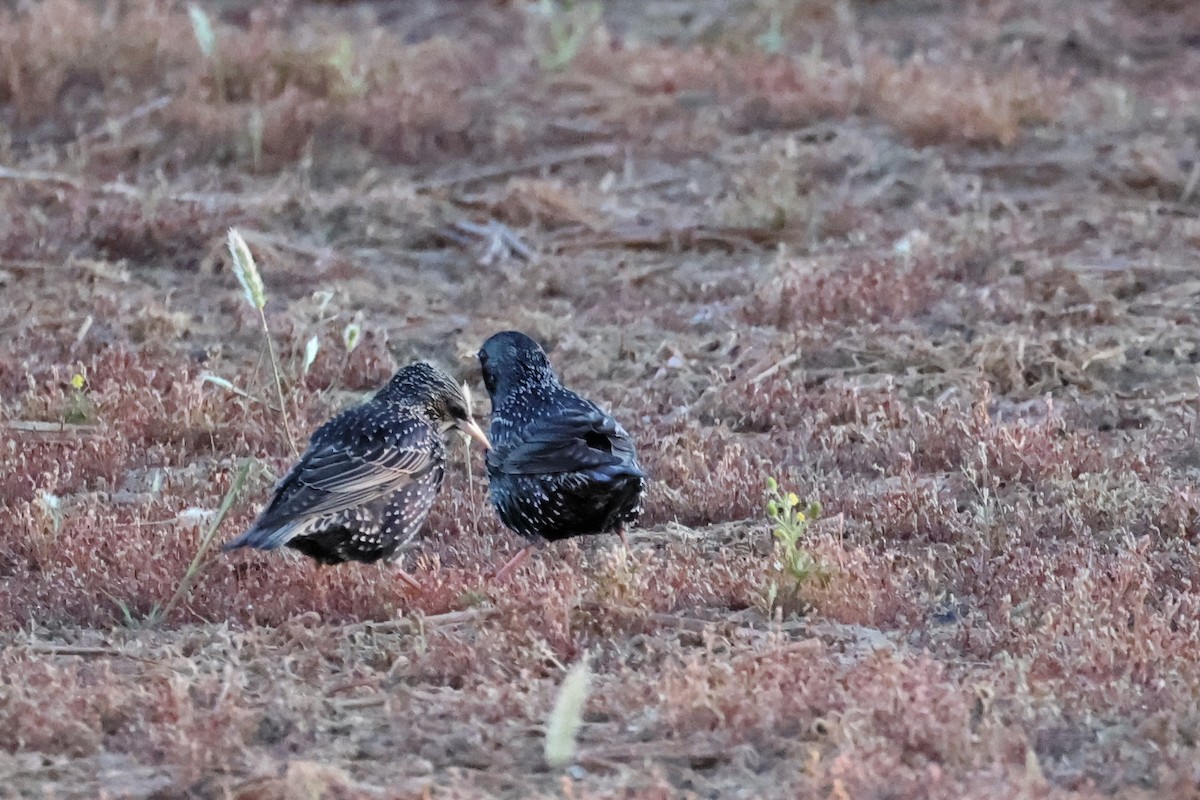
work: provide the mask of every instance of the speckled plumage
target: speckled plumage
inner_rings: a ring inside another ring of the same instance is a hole
[[[275,488],[273,498],[252,527],[225,545],[225,551],[245,546],[268,550],[289,546],[323,564],[391,560],[416,535],[430,511],[443,480],[446,451],[442,433],[454,426],[487,441],[473,419],[464,389],[433,365],[422,362],[402,368],[370,401],[346,411],[326,422],[313,434],[306,452]]]
[[[490,499],[505,526],[532,540],[555,540],[622,530],[625,524],[634,522],[640,514],[646,476],[637,461],[634,443],[624,428],[598,406],[561,385],[541,347],[526,335],[510,331],[496,334],[485,342],[479,354],[485,384],[492,401],[490,436],[492,445],[486,456]]]

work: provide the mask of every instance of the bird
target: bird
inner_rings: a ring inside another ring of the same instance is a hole
[[[473,418],[469,390],[427,361],[402,367],[369,401],[338,414],[317,429],[297,462],[275,487],[272,498],[251,527],[223,546],[224,552],[245,547],[267,550],[288,546],[322,564],[393,561],[420,530],[442,485],[446,458],[445,433],[454,427],[490,448],[486,434]],[[408,573],[398,569],[401,578],[415,588],[420,588]]]
[[[616,532],[625,543],[625,527],[640,517],[647,478],[637,459],[635,444],[625,429],[605,410],[562,385],[542,347],[530,337],[518,331],[502,331],[487,338],[478,354],[484,384],[491,400],[490,447],[485,453],[489,499],[504,525],[532,542],[492,576],[501,581],[538,545],[577,536]]]

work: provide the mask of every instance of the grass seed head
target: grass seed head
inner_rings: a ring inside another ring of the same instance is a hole
[[[544,752],[546,761],[552,767],[562,767],[569,763],[575,754],[577,746],[576,738],[582,723],[582,717],[591,681],[591,673],[586,656],[569,669],[560,688],[553,708],[547,722]]]
[[[266,299],[264,285],[252,254],[248,245],[243,237],[237,229],[231,228],[228,234],[228,245],[233,262],[233,270],[246,295],[247,299],[255,309],[260,310],[265,306]]]

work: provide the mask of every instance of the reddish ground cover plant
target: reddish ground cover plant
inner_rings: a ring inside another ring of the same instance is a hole
[[[1196,445],[1198,325],[1192,269],[1196,244],[1196,9],[1174,2],[794,2],[561,4],[175,3],[50,1],[0,10],[0,783],[18,796],[97,797],[1194,797],[1200,744],[1200,446]],[[628,553],[606,538],[547,546],[504,585],[485,577],[522,545],[488,511],[480,454],[455,447],[445,489],[406,568],[421,579],[417,592],[374,565],[320,569],[298,557],[203,550],[245,528],[291,456],[288,443],[383,382],[399,362],[431,356],[479,388],[473,354],[489,333],[511,327],[537,335],[568,383],[609,406],[633,434],[653,483]],[[544,760],[544,727],[568,668],[587,657],[591,677],[569,769],[550,769]],[[224,246],[229,226],[243,232],[266,282],[264,316],[244,301]],[[780,504],[806,514],[780,536]]]

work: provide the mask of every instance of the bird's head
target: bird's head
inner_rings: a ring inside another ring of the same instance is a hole
[[[486,340],[478,354],[485,386],[494,402],[498,394],[502,394],[517,386],[557,381],[545,352],[539,344],[527,335],[514,331],[506,331],[495,334]]]
[[[455,428],[480,442],[486,448],[490,448],[490,442],[480,426],[474,419],[470,391],[466,384],[457,384],[447,373],[427,362],[418,362],[401,369],[395,374],[384,391],[390,397],[405,404],[418,408],[443,432]]]

